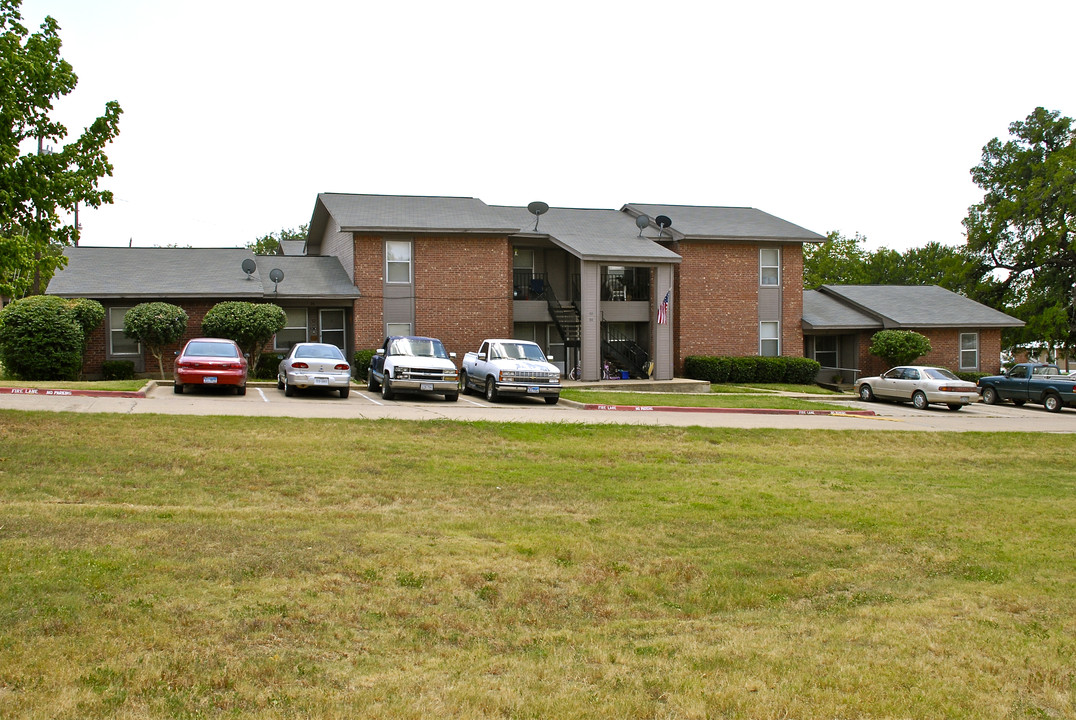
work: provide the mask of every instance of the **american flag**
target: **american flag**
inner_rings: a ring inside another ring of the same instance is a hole
[[[671,290],[666,293],[663,302],[658,306],[657,320],[658,324],[666,324],[668,321],[668,310]]]

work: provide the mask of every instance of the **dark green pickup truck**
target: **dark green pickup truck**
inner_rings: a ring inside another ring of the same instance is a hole
[[[983,377],[978,380],[977,384],[984,403],[993,405],[1005,400],[1012,401],[1014,405],[1021,406],[1026,402],[1041,404],[1050,412],[1060,412],[1063,407],[1076,407],[1076,375],[1062,374],[1055,365],[1035,363],[1022,363],[1014,366],[1004,375]]]

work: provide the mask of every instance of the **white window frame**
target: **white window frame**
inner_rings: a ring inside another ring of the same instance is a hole
[[[781,252],[780,248],[764,247],[759,249],[759,285],[765,287],[779,287],[781,283]],[[775,263],[767,263],[766,253],[775,253]],[[767,270],[772,270],[773,282],[767,282]]]
[[[143,354],[142,348],[140,343],[136,341],[135,344],[136,350],[132,352],[117,352],[114,348],[115,335],[117,332],[123,335],[124,329],[124,321],[126,313],[133,308],[129,307],[111,307],[108,309],[109,325],[109,334],[108,351],[109,357],[116,357],[125,358],[138,357]],[[118,325],[113,317],[113,311],[122,311]],[[125,335],[125,339],[129,340]]]
[[[781,353],[780,321],[760,321],[759,326],[759,356],[770,356],[779,357]],[[771,343],[776,342],[776,353],[773,355],[767,355],[764,351],[765,343]],[[771,338],[765,332],[768,326],[772,326],[774,334]]]
[[[979,362],[980,340],[978,332],[959,333],[959,366],[961,370],[969,370],[974,371],[979,369]],[[974,362],[971,364],[965,364],[965,353],[973,353]],[[965,348],[965,338],[972,338],[974,342],[974,348]]]
[[[385,282],[388,284],[410,284],[413,280],[413,243],[409,240],[386,240],[384,249],[385,263]],[[399,266],[401,265],[406,266],[407,274],[407,280],[396,280],[390,279],[390,267]],[[401,248],[406,246],[407,260],[390,260],[390,247],[397,246]]]
[[[291,345],[283,347],[278,344],[278,338],[280,333],[290,331],[303,330],[303,339],[297,340],[295,344],[299,342],[307,342],[309,339],[309,308],[299,308],[291,307],[289,308],[284,308],[286,314],[290,312],[299,311],[303,311],[303,322],[302,326],[296,325],[287,325],[273,337],[273,347],[275,351],[280,351],[285,352],[291,349]]]

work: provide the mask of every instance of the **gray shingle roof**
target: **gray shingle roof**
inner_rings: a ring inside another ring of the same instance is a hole
[[[66,297],[85,297],[97,299],[224,298],[258,301],[274,295],[274,285],[269,278],[270,269],[279,266],[285,273],[285,280],[280,284],[278,298],[354,298],[360,295],[336,257],[316,257],[254,256],[250,250],[242,248],[136,248],[83,246],[64,249],[69,264],[54,276],[47,289],[48,294]],[[258,267],[249,279],[241,267],[245,259],[253,259]]]
[[[519,227],[506,219],[500,211],[475,198],[366,195],[330,193],[320,193],[317,198],[343,231],[404,232],[498,233],[506,234],[517,231]]]
[[[680,263],[680,255],[653,241],[657,231],[647,231],[641,238],[633,217],[625,213],[611,210],[551,208],[538,219],[537,237],[548,235],[552,242],[584,260],[616,262]],[[536,219],[526,208],[500,207],[505,215],[512,218],[521,230],[517,235],[532,234]]]
[[[809,331],[825,331],[883,329],[882,321],[856,309],[838,299],[813,290],[808,290],[803,293],[802,327]]]
[[[652,221],[659,215],[666,215],[672,222],[670,230],[680,239],[742,239],[785,240],[799,242],[820,242],[826,240],[823,236],[754,208],[738,207],[716,207],[631,203],[622,208],[628,213],[648,215]]]
[[[875,318],[885,328],[976,327],[1018,327],[1025,325],[1023,321],[938,286],[824,285],[817,289],[819,293]],[[808,295],[805,291],[805,323],[807,319],[806,303]]]

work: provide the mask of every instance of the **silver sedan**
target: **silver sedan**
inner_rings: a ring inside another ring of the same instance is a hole
[[[350,366],[340,349],[336,345],[321,343],[299,343],[292,347],[288,354],[278,365],[277,388],[284,390],[286,396],[294,396],[296,388],[319,388],[338,389],[342,399],[349,397],[351,375]]]
[[[946,368],[927,366],[901,366],[890,369],[880,376],[860,378],[855,384],[855,389],[861,400],[866,401],[876,400],[911,401],[917,409],[926,409],[929,404],[945,404],[951,410],[959,410],[964,406],[980,400],[975,384],[962,380]]]

